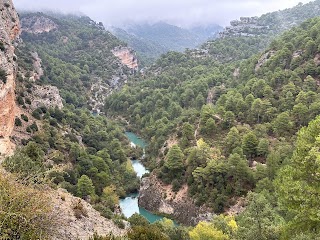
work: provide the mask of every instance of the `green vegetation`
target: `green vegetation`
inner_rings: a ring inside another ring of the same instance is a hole
[[[7,73],[4,71],[6,70],[0,69],[0,80],[5,84],[7,81]]]
[[[1,239],[48,239],[50,232],[56,227],[53,214],[52,213],[52,207],[48,198],[43,191],[36,190],[31,187],[26,186],[16,182],[12,179],[0,175],[0,225]]]
[[[233,62],[239,60],[247,59],[253,55],[258,53],[268,48],[269,44],[280,34],[292,27],[296,26],[309,19],[314,17],[318,17],[320,14],[319,8],[320,4],[320,0],[316,0],[305,4],[298,4],[297,6],[283,10],[265,14],[255,19],[252,23],[241,26],[230,31],[223,31],[223,38],[219,38],[212,41],[209,41],[202,45],[202,49],[208,51],[209,55],[215,59],[222,62]]]
[[[28,128],[32,136],[13,156],[6,159],[3,164],[6,170],[16,174],[16,178],[30,184],[48,183],[54,187],[63,187],[73,194],[87,200],[107,218],[112,218],[119,227],[124,227],[123,218],[114,214],[120,198],[139,189],[139,180],[133,170],[128,158],[132,152],[120,123],[111,119],[123,119],[130,123],[130,128],[150,140],[146,150],[145,163],[162,182],[170,184],[174,192],[178,192],[182,185],[188,185],[188,195],[193,198],[197,205],[207,207],[217,214],[224,213],[243,198],[247,200],[245,210],[234,218],[216,214],[210,222],[201,222],[195,227],[175,227],[172,221],[166,219],[150,225],[143,217],[134,215],[128,220],[132,226],[126,237],[132,239],[313,239],[319,236],[319,174],[320,96],[319,82],[320,64],[319,56],[320,48],[320,18],[311,19],[287,32],[271,43],[269,49],[244,61],[222,64],[212,58],[195,58],[191,50],[181,53],[170,52],[164,55],[143,74],[139,74],[129,79],[128,84],[119,91],[107,97],[103,116],[93,116],[88,109],[88,91],[95,78],[109,79],[119,68],[110,50],[119,45],[118,40],[85,17],[64,17],[50,16],[59,26],[57,30],[37,35],[25,33],[26,49],[39,52],[46,71],[39,84],[51,83],[60,89],[65,102],[64,108],[39,108],[32,112],[32,116],[41,121],[41,127],[22,113],[21,120],[33,122]],[[235,55],[238,48],[229,46],[229,39],[224,39],[214,51]],[[74,211],[77,218],[85,216],[80,205],[74,205]],[[238,39],[240,49],[245,49],[252,39]],[[252,49],[243,52],[242,58],[248,58],[257,49],[255,44]],[[29,102],[21,91],[17,100],[22,104]],[[22,80],[26,91],[31,92],[32,82]],[[31,67],[21,52],[22,60],[26,68]],[[105,239],[95,235],[93,239]],[[267,22],[273,21],[264,16]]]
[[[112,79],[114,75],[118,76],[120,72],[129,75],[130,71],[128,68],[121,66],[118,59],[114,57],[111,51],[116,47],[124,44],[111,34],[103,29],[88,17],[68,16],[60,15],[56,14],[51,16],[40,13],[34,14],[21,14],[22,19],[27,19],[32,16],[43,17],[50,19],[58,26],[56,30],[40,34],[35,34],[23,32],[21,36],[24,40],[26,44],[19,52],[19,66],[25,66],[28,70],[32,65],[32,60],[29,56],[25,56],[25,50],[32,52],[36,51],[42,60],[42,64],[46,73],[41,79],[40,83],[45,84],[50,84],[58,87],[63,98],[68,104],[72,104],[77,107],[87,106],[89,99],[88,91],[93,83],[100,81],[102,85],[108,88],[112,88]],[[21,60],[25,63],[20,64]]]
[[[317,60],[318,52],[320,19],[316,18],[305,22],[271,43],[270,48],[264,52],[272,55],[261,63],[260,54],[238,64],[221,65],[214,61],[199,59],[195,60],[189,54],[169,53],[161,57],[140,80],[133,81],[119,92],[107,98],[105,106],[109,111],[109,115],[120,115],[129,120],[133,128],[139,129],[146,139],[152,139],[147,149],[148,155],[146,162],[163,182],[172,184],[172,188],[176,191],[186,182],[189,186],[189,194],[196,200],[197,204],[209,206],[216,212],[223,212],[241,196],[246,196],[249,191],[256,191],[247,196],[249,203],[245,211],[236,219],[239,229],[234,236],[239,239],[277,239],[281,237],[290,238],[317,235],[319,222],[316,216],[318,205],[316,201],[319,192],[315,185],[317,181],[318,169],[315,165],[317,151],[318,121],[310,125],[308,130],[302,129],[297,141],[295,134],[300,128],[305,126],[319,114],[319,87],[316,80],[320,72],[319,64]],[[168,148],[166,141],[169,137],[177,139],[178,144]],[[208,234],[226,234],[214,224],[216,231]],[[232,76],[236,68],[239,72],[239,76]],[[155,162],[157,157],[164,159],[159,163]],[[197,239],[196,228],[193,237]],[[298,147],[294,153],[294,144]],[[181,177],[174,178],[175,174]]]

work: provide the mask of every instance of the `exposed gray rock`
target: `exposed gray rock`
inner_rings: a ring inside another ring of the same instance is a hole
[[[34,75],[33,73],[32,80],[39,80],[42,75],[43,77],[44,72],[42,66],[42,61],[38,55],[38,53],[37,52],[33,52],[32,54],[31,52],[31,55],[33,59]]]
[[[268,51],[268,52],[263,54],[258,61],[258,62],[255,67],[255,72],[257,72],[271,57],[275,55],[275,51]]]
[[[49,108],[53,108],[57,107],[62,110],[63,106],[62,99],[59,93],[59,91],[57,87],[49,85],[42,86],[38,85],[34,85],[32,89],[32,94],[31,99],[32,97],[31,104],[31,109],[33,110],[39,107],[45,106],[45,107]]]
[[[208,209],[204,207],[200,207],[196,206],[193,200],[187,195],[188,188],[185,184],[176,194],[171,191],[171,186],[166,185],[162,184],[153,174],[149,177],[142,179],[139,195],[139,199],[138,201],[139,205],[149,211],[166,215],[170,215],[179,222],[188,225],[196,225],[200,221],[208,221],[212,219],[213,213]]]
[[[22,31],[35,34],[40,34],[44,32],[49,32],[53,30],[58,28],[58,26],[54,21],[49,18],[42,16],[29,16],[31,17],[26,17],[21,20],[22,30]]]

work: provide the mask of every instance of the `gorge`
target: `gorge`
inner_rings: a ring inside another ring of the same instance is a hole
[[[120,207],[122,211],[122,212],[127,218],[131,217],[134,213],[138,213],[144,217],[151,223],[162,219],[163,217],[153,214],[150,212],[141,207],[139,207],[138,202],[139,193],[132,193],[134,194],[129,194],[126,198],[122,199],[120,199]],[[138,146],[144,150],[147,144],[146,144],[144,140],[139,137],[135,134],[131,132],[126,132],[126,135],[131,143],[131,146],[134,147]],[[131,160],[132,166],[138,177],[141,179],[144,174],[149,173],[149,172],[143,165],[140,160],[134,159],[135,160]]]

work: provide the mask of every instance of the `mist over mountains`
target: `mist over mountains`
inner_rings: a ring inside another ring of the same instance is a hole
[[[163,22],[159,22],[154,24],[147,23],[135,24],[130,24],[126,25],[121,28],[115,27],[110,28],[111,32],[120,39],[127,43],[131,47],[137,51],[141,58],[142,62],[149,62],[154,60],[162,54],[169,51],[183,51],[187,48],[194,48],[199,46],[203,43],[210,39],[214,39],[223,28],[217,24],[213,24],[208,26],[199,26],[191,28],[182,28]]]

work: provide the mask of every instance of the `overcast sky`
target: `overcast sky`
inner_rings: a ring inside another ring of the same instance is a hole
[[[181,26],[186,26],[202,24],[216,23],[225,26],[232,20],[237,19],[242,16],[257,16],[268,12],[295,6],[300,2],[306,3],[312,0],[13,0],[14,4],[18,10],[56,10],[64,12],[80,12],[85,14],[97,21],[103,22],[106,26],[111,25],[119,25],[122,23],[130,21],[150,21],[154,22],[159,21],[164,21]]]

